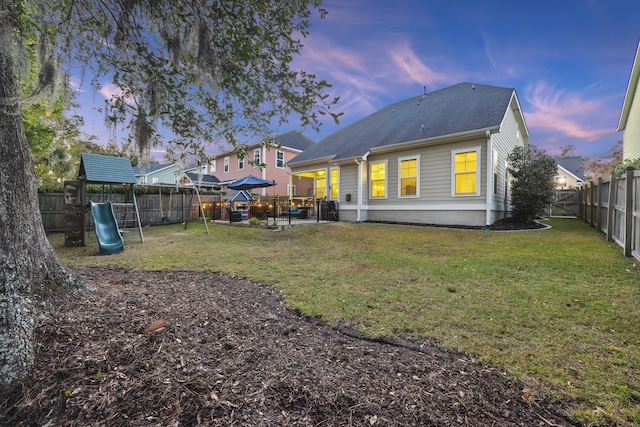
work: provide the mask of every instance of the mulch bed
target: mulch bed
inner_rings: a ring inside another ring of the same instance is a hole
[[[77,270],[103,292],[70,296],[51,316],[37,324],[37,361],[31,376],[0,391],[0,425],[41,426],[47,424],[59,426],[461,426],[572,426],[565,414],[566,402],[558,402],[509,378],[502,370],[480,364],[470,356],[443,350],[433,343],[416,343],[397,339],[373,340],[346,326],[331,328],[318,319],[310,319],[285,307],[277,291],[239,278],[211,273],[183,272],[134,272],[125,270],[93,268]]]
[[[547,228],[546,226],[537,221],[522,221],[511,218],[505,218],[495,222],[488,227],[480,226],[458,225],[424,224],[426,223],[399,222],[397,221],[366,221],[370,223],[377,223],[395,225],[400,225],[421,227],[446,228],[472,230],[510,231],[521,231],[541,229]]]

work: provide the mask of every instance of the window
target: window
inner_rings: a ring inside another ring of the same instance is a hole
[[[371,163],[370,166],[370,196],[373,198],[382,198],[386,197],[387,183],[386,176],[387,172],[387,161]]]
[[[326,179],[327,178],[324,177],[320,178],[316,178],[315,180],[315,184],[316,198],[319,199],[324,199],[326,195]]]
[[[253,156],[254,163],[254,167],[256,167],[260,165],[261,161],[261,150],[259,147],[258,149],[254,149]]]
[[[296,185],[289,185],[288,183],[287,188],[287,196],[296,196]]]
[[[339,199],[339,171],[337,168],[333,168],[332,170],[331,168],[331,194],[330,198],[335,200]]]
[[[217,159],[213,159],[210,164],[210,173],[215,173],[216,171],[216,167]]]
[[[475,149],[477,150],[469,151],[453,152],[453,185],[453,195],[475,195],[479,194],[479,171],[478,167],[479,157],[479,149]]]
[[[279,168],[284,168],[284,152],[279,150],[277,150],[276,153],[276,167]]]
[[[404,158],[398,158],[399,180],[399,192],[398,190],[399,197],[415,197],[419,196],[419,155],[418,157]]]
[[[224,173],[228,173],[229,171],[229,157],[225,157],[224,160]]]
[[[152,180],[152,184],[158,184],[159,182],[159,178],[157,177],[153,177]]]
[[[238,158],[238,170],[243,170],[244,168],[244,158]]]

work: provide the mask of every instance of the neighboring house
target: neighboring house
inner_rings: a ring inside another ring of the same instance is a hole
[[[390,105],[328,136],[287,163],[292,175],[313,177],[316,198],[337,202],[340,221],[389,221],[431,224],[484,226],[502,218],[510,211],[506,166],[508,154],[517,146],[529,145],[529,134],[515,89],[468,83],[462,83]]]
[[[190,172],[185,172],[185,176],[180,184],[184,186],[188,186],[194,184],[201,190],[220,190],[222,187],[219,180],[214,176],[205,174]]]
[[[576,189],[581,187],[585,182],[585,178],[583,170],[583,159],[579,156],[575,156],[571,157],[560,157],[555,159],[558,166],[557,174],[555,177],[556,189]]]
[[[175,163],[157,164],[151,163],[153,164],[145,164],[141,166],[135,166],[134,171],[138,184],[145,185],[175,185],[177,181],[177,174],[179,174],[181,170],[181,166]]]
[[[217,176],[222,185],[250,175],[277,182],[275,186],[267,188],[253,189],[253,194],[270,195],[275,194],[280,195],[301,196],[305,197],[310,195],[313,188],[313,180],[301,177],[290,180],[285,164],[316,143],[310,139],[295,131],[290,131],[273,137],[281,146],[267,148],[263,147],[260,142],[250,144],[247,148],[247,156],[241,160],[235,151],[220,154],[215,156],[212,162],[209,166],[208,173]],[[250,159],[257,164],[264,164],[264,167],[253,166],[249,163]]]
[[[639,85],[640,75],[640,42],[639,42],[632,68],[628,85],[617,130],[623,132],[623,160],[634,160],[640,158],[640,89]]]

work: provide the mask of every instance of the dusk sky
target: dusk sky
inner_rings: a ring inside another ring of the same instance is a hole
[[[324,21],[315,13],[309,36],[304,41],[303,56],[296,59],[294,65],[332,83],[331,97],[340,96],[341,102],[334,111],[344,113],[339,126],[345,126],[392,103],[422,94],[424,85],[431,92],[463,81],[514,88],[518,95],[529,131],[531,143],[553,155],[559,154],[560,147],[571,143],[576,147],[575,154],[587,157],[606,156],[609,150],[624,135],[616,130],[634,58],[640,39],[640,0],[538,0],[534,1],[462,0],[327,0],[321,6],[329,11]],[[319,135],[311,129],[303,130],[304,134],[316,141],[340,128],[328,119]],[[98,133],[103,122],[99,118],[87,119],[86,133]],[[292,127],[274,129],[275,134],[296,128],[297,119],[291,119]],[[100,95],[94,95],[92,99],[101,103]]]

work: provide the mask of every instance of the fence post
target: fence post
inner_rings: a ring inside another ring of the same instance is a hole
[[[600,176],[597,181],[597,188],[596,192],[597,196],[596,219],[596,228],[598,232],[602,231],[602,200],[603,196],[602,187],[602,180]]]
[[[613,241],[615,210],[615,196],[617,192],[617,179],[612,175],[610,179],[608,199],[607,224],[607,229],[606,238],[609,243]]]
[[[633,166],[626,169],[625,196],[625,220],[624,243],[624,256],[632,256],[632,246],[631,248],[632,241],[633,219],[633,200],[634,196],[633,192],[634,170]]]

